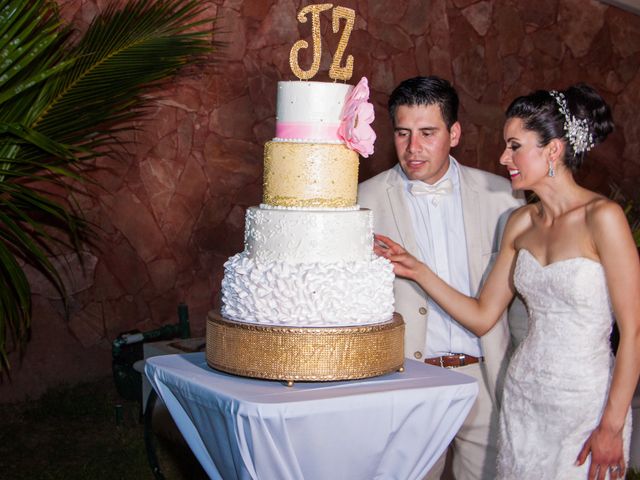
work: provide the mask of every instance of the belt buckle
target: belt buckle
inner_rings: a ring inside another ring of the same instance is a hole
[[[459,358],[460,365],[459,366],[461,367],[466,365],[466,354],[457,354]]]
[[[441,365],[445,368],[451,369],[461,367],[466,365],[466,354],[456,353],[452,352],[448,352],[445,356],[449,357],[457,357],[458,361],[459,361],[458,365],[451,365],[447,367],[444,367],[443,363],[443,358],[444,356],[440,357]]]

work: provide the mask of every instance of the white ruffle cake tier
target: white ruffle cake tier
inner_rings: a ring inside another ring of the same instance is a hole
[[[324,263],[301,263],[271,262],[263,264],[249,258],[245,251],[230,258],[225,264],[225,273],[222,285],[223,299],[222,316],[241,322],[269,325],[306,326],[343,326],[366,325],[389,321],[393,314],[393,268],[389,261],[377,256],[368,261]]]

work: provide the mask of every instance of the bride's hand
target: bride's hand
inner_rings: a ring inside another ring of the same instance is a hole
[[[376,234],[374,237],[374,252],[378,255],[388,259],[392,262],[394,269],[394,273],[398,276],[404,277],[415,280],[425,265],[405,250],[402,246],[385,236]]]
[[[609,471],[611,480],[624,479],[625,473],[625,464],[623,450],[622,432],[609,429],[599,425],[591,434],[585,443],[577,459],[576,465],[582,465],[591,452],[591,461],[588,480],[605,480],[607,471]]]

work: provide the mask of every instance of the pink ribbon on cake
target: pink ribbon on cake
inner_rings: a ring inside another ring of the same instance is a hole
[[[340,141],[337,131],[338,131],[339,124],[325,124],[294,122],[276,122],[276,137],[286,139],[306,139]]]

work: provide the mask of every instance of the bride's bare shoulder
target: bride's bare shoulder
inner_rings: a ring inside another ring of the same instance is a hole
[[[519,226],[524,227],[529,226],[532,222],[533,217],[539,213],[540,206],[539,202],[532,203],[526,204],[520,207],[513,212],[510,219],[510,223],[514,226]]]
[[[587,224],[592,231],[610,235],[614,232],[622,230],[628,230],[629,228],[625,213],[621,206],[616,202],[603,196],[595,194],[592,200],[585,205],[585,216]]]
[[[540,206],[538,202],[524,205],[513,211],[509,219],[505,228],[505,240],[515,241],[515,239],[532,227],[534,216],[538,213]]]

